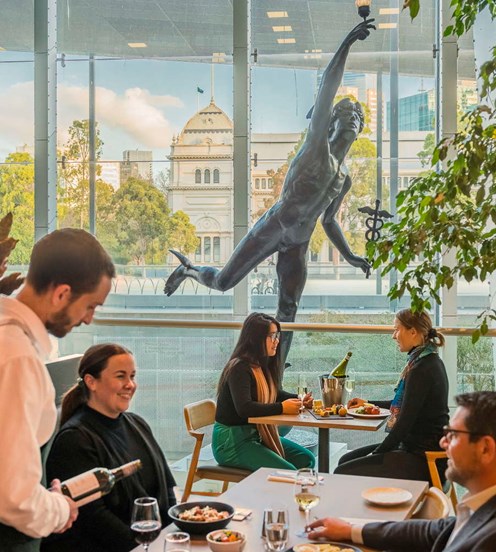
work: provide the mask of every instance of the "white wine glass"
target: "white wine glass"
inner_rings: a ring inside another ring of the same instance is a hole
[[[285,551],[288,540],[289,530],[289,517],[288,510],[282,507],[277,508],[266,508],[264,511],[264,522],[265,542],[268,550],[276,552]]]
[[[303,404],[303,400],[306,395],[307,395],[308,391],[307,383],[306,378],[306,374],[299,374],[298,379],[298,383],[297,392],[298,398],[301,402],[301,405],[299,409],[299,414],[301,415],[305,408]]]
[[[347,392],[351,394],[354,390],[356,385],[356,375],[353,369],[349,371],[348,375],[345,381],[345,388]]]
[[[158,504],[156,499],[152,497],[143,497],[135,499],[132,512],[131,523],[131,529],[137,543],[142,545],[146,552],[151,544],[159,536],[162,527],[160,514]]]
[[[296,534],[302,538],[307,536],[307,529],[306,529],[310,522],[310,510],[319,504],[320,500],[320,489],[318,471],[312,468],[304,468],[297,471],[296,474],[294,489],[294,494],[295,500],[301,510],[302,509],[305,513],[305,528],[300,532]]]

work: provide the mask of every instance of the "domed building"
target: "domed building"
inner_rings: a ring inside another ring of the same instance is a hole
[[[212,97],[210,104],[191,117],[179,135],[173,138],[169,158],[171,162],[171,170],[168,194],[169,205],[173,212],[181,210],[188,214],[192,222],[196,227],[201,243],[195,254],[195,262],[221,264],[229,257],[232,250],[233,236],[233,168],[232,164],[233,154],[233,125],[226,113],[215,104]]]

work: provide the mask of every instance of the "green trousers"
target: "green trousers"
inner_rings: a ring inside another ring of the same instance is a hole
[[[219,465],[223,465],[255,471],[261,467],[296,470],[302,468],[315,466],[315,457],[309,450],[283,437],[281,441],[285,454],[285,459],[261,443],[260,436],[255,425],[227,426],[216,422],[213,429],[212,446],[214,456]]]

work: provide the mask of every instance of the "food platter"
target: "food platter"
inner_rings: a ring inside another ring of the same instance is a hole
[[[308,410],[308,411],[312,416],[318,420],[340,420],[353,419],[353,417],[348,414],[344,415],[346,416],[334,415],[330,414],[326,416],[322,416],[318,414],[312,410]]]
[[[350,544],[341,543],[337,542],[326,542],[324,543],[310,543],[298,544],[288,551],[286,552],[291,552],[291,550],[294,552],[363,552],[362,549]]]
[[[409,491],[404,489],[393,487],[378,487],[365,490],[360,495],[368,502],[375,505],[384,506],[395,506],[403,504],[411,500],[413,494]]]
[[[361,407],[356,407],[358,408],[350,408],[348,409],[348,413],[352,416],[359,418],[362,418],[375,419],[388,417],[390,414],[390,410],[386,409],[380,408],[380,413],[378,414],[363,414],[355,412]]]

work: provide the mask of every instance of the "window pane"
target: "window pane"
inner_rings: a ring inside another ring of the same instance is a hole
[[[204,261],[209,263],[212,259],[211,258],[211,238],[209,237],[205,237],[204,240]]]
[[[220,260],[220,237],[214,237],[213,240],[213,261],[217,264]]]

